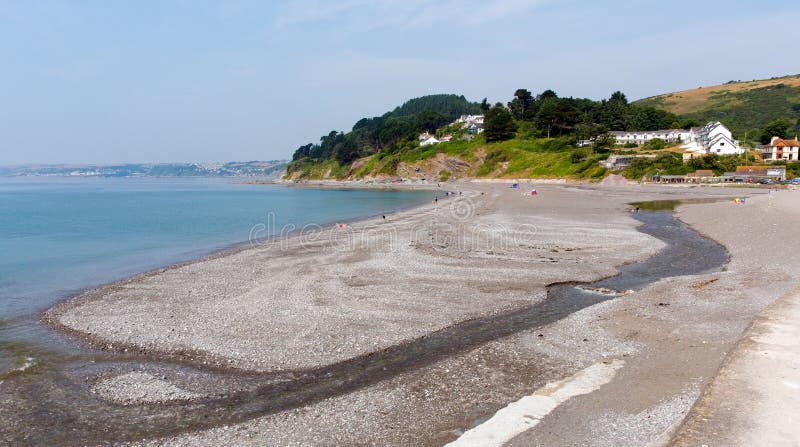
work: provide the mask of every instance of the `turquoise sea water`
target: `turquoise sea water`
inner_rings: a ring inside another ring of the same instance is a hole
[[[299,227],[312,223],[320,225],[390,212],[420,204],[430,199],[431,192],[291,188],[282,186],[237,184],[228,179],[92,178],[0,178],[0,372],[3,368],[3,347],[8,338],[37,332],[27,326],[36,325],[37,314],[64,297],[85,288],[113,281],[147,270],[198,257],[248,239],[254,226],[267,223],[269,213],[274,215],[273,231],[291,223]]]

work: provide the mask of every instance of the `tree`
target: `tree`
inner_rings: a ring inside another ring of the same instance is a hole
[[[643,146],[644,149],[658,150],[663,149],[666,147],[666,142],[663,140],[659,138],[653,138],[645,143]]]
[[[786,120],[782,119],[776,119],[768,124],[765,128],[762,134],[761,139],[762,144],[766,144],[770,142],[773,136],[777,136],[781,138],[788,138],[787,131],[792,124]]]
[[[486,113],[484,121],[484,134],[487,142],[495,142],[507,140],[514,138],[516,129],[516,125],[510,111],[504,107],[501,103],[498,103]]]
[[[680,126],[681,129],[689,129],[693,127],[697,127],[701,125],[700,124],[697,120],[689,118],[690,119],[685,119],[681,121]]]
[[[570,128],[576,123],[579,116],[577,110],[573,105],[569,99],[562,99],[549,97],[540,101],[538,112],[536,116],[537,125],[545,132],[549,139],[556,130],[560,136],[566,128]]]
[[[335,146],[333,155],[336,160],[341,164],[346,164],[351,162],[356,159],[360,157],[360,152],[358,146],[351,140],[347,139],[347,140],[342,141]]]
[[[605,149],[605,150],[613,148],[616,143],[616,138],[611,134],[606,132],[598,136],[597,137],[594,142],[594,148],[597,150],[601,150]]]
[[[515,98],[508,104],[511,112],[517,120],[529,120],[533,118],[534,112],[533,108],[534,98],[530,91],[523,89],[518,89],[514,94]]]
[[[630,107],[626,97],[621,91],[615,91],[608,100],[602,100],[598,108],[597,122],[606,126],[612,130],[626,130],[630,120]]]
[[[439,113],[432,111],[423,111],[419,116],[419,127],[427,132],[431,133],[435,133],[438,128],[443,126],[449,122],[449,119],[445,116]]]
[[[621,104],[626,106],[628,105],[628,101],[626,95],[620,91],[617,91],[613,93],[609,99],[609,102]]]
[[[484,114],[490,110],[491,106],[488,102],[487,99],[488,98],[483,98],[483,99],[480,104],[480,109]]]
[[[548,99],[555,99],[559,98],[555,91],[549,89],[542,92],[542,93],[537,96],[537,101],[540,101]]]

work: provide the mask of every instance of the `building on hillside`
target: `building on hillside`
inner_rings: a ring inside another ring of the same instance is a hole
[[[630,167],[634,160],[638,158],[654,158],[657,156],[654,154],[640,154],[638,155],[612,155],[607,159],[599,162],[601,166],[607,169],[612,170],[616,170],[625,168]]]
[[[483,123],[473,123],[471,124],[470,124],[466,127],[469,134],[476,135],[481,133],[484,131],[484,127]]]
[[[476,135],[482,133],[484,128],[484,115],[463,115],[457,119],[454,124],[461,124],[461,128],[467,130],[469,134]]]
[[[432,145],[440,143],[440,140],[439,140],[432,136],[430,136],[430,137],[420,142],[420,145],[423,146]]]
[[[453,138],[453,136],[451,135],[446,135],[439,138],[440,143],[441,142],[448,142],[452,140]]]
[[[423,132],[425,133],[421,133],[418,138],[420,142],[421,141],[424,141],[429,139],[434,136],[427,132]]]
[[[461,115],[454,123],[462,123],[471,124],[475,123],[482,124],[484,123],[484,115]]]
[[[733,139],[731,131],[721,123],[717,122],[710,122],[701,128],[691,128],[686,135],[686,139],[682,148],[688,151],[703,154],[730,155],[741,154],[745,151],[740,146],[738,141]]]
[[[768,161],[796,161],[800,160],[800,140],[799,142],[796,136],[795,139],[784,139],[774,136],[768,145],[760,146],[756,149],[761,153],[763,160]]]
[[[610,134],[616,139],[616,143],[621,145],[628,144],[633,144],[642,145],[653,139],[660,139],[668,143],[672,143],[681,142],[681,136],[684,131],[679,129],[673,129],[669,130],[643,131],[611,131]]]

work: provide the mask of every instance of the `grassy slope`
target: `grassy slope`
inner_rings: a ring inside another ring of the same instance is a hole
[[[341,167],[332,160],[317,164],[309,163],[299,167],[304,173],[297,179],[346,178],[361,178],[366,176],[397,175],[401,163],[408,166],[420,166],[429,171],[432,165],[426,162],[435,159],[439,162],[454,160],[467,163],[470,167],[460,174],[472,177],[519,178],[601,178],[606,171],[597,164],[609,154],[595,154],[586,149],[576,149],[568,146],[564,141],[556,139],[517,139],[489,144],[479,139],[472,142],[456,141],[430,146],[422,146],[392,154],[383,153],[358,160],[350,169]],[[439,167],[434,162],[433,167],[437,176],[447,169]]]
[[[745,131],[753,131],[764,128],[768,123],[778,118],[785,118],[794,123],[800,118],[800,74],[778,78],[747,82],[738,82],[671,93],[643,99],[635,102],[637,105],[661,108],[682,116],[696,119],[700,122],[718,120],[729,126],[741,138]]]

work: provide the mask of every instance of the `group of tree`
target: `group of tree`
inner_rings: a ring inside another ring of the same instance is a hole
[[[434,132],[464,114],[485,114],[484,135],[487,142],[503,141],[521,135],[527,138],[571,136],[579,140],[602,135],[611,130],[653,130],[669,128],[684,128],[698,123],[681,119],[672,113],[652,107],[641,107],[630,104],[622,92],[614,92],[609,98],[598,101],[582,98],[561,98],[552,90],[545,90],[536,96],[526,89],[518,89],[507,104],[498,103],[491,106],[485,98],[481,103],[473,103],[458,95],[431,95],[413,99],[378,117],[364,118],[355,123],[350,133],[331,131],[316,143],[303,145],[294,152],[293,161],[308,159],[334,159],[341,164],[348,164],[357,158],[385,151],[395,151],[399,148],[414,146],[421,132]],[[610,139],[607,145],[614,145]]]
[[[794,126],[790,120],[783,118],[779,118],[766,125],[761,135],[760,140],[761,144],[766,144],[770,142],[772,138],[776,136],[782,138],[791,138],[797,136],[798,129],[800,129],[800,118]],[[791,131],[795,131],[795,135],[792,135]]]
[[[305,159],[334,159],[342,164],[349,163],[358,158],[389,149],[396,145],[415,141],[421,132],[434,132],[439,128],[455,120],[463,114],[477,114],[481,112],[480,104],[470,102],[463,96],[443,94],[420,97],[410,100],[395,109],[380,116],[371,118],[363,118],[356,122],[351,131],[346,133],[334,131],[320,138],[320,142],[303,145],[296,150],[293,156],[293,161]]]
[[[508,108],[516,121],[529,123],[527,127],[540,136],[549,137],[576,134],[581,138],[586,138],[611,130],[652,130],[688,127],[697,123],[687,121],[683,123],[675,114],[652,107],[640,107],[630,104],[622,92],[614,92],[609,98],[598,101],[582,98],[561,98],[552,90],[546,90],[535,96],[528,89],[519,89],[514,93],[514,97],[508,104]]]

